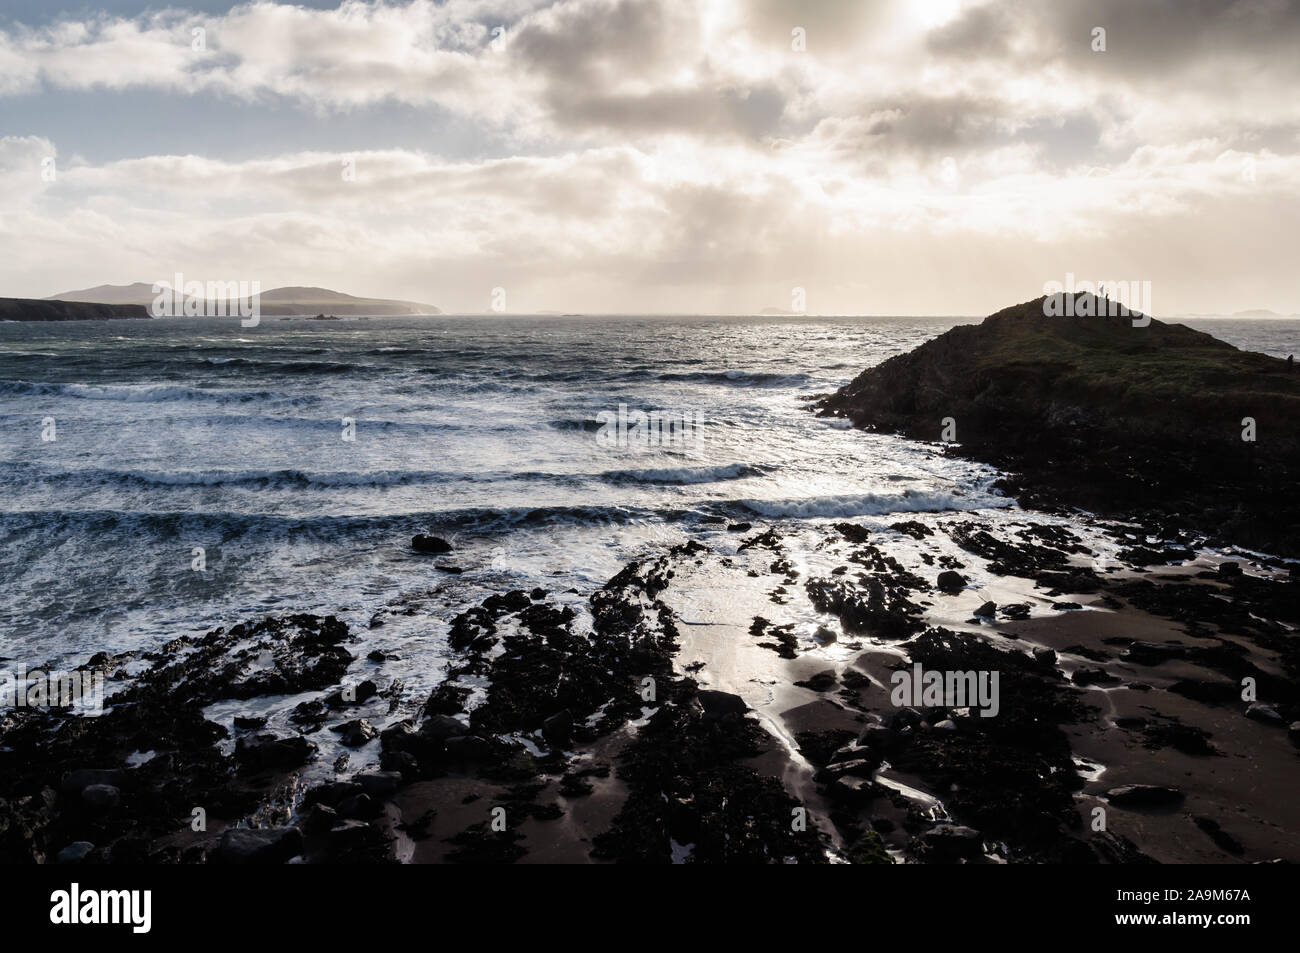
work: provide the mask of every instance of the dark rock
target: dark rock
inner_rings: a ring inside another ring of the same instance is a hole
[[[823,769],[828,779],[834,780],[846,775],[871,779],[875,769],[879,765],[879,761],[874,759],[853,759],[829,764]]]
[[[419,534],[412,538],[411,546],[415,551],[423,553],[440,554],[452,551],[453,547],[449,542],[439,537]]]
[[[304,806],[320,804],[335,808],[345,799],[361,794],[364,790],[359,783],[352,781],[334,781],[321,784],[308,790],[304,796],[303,802]]]
[[[1161,643],[1146,641],[1136,641],[1128,647],[1123,656],[1126,660],[1139,664],[1150,666],[1156,665],[1168,659],[1183,658],[1186,654],[1186,647],[1175,643]]]
[[[283,769],[296,767],[308,761],[316,751],[316,745],[301,736],[278,737],[270,733],[261,733],[256,735],[242,737],[237,740],[234,754],[236,759],[245,770]]]
[[[752,524],[748,522],[741,522],[728,525],[727,529],[730,532],[749,532],[752,528]]]
[[[1112,675],[1104,669],[1099,667],[1081,667],[1074,672],[1070,679],[1076,684],[1082,687],[1095,684],[1115,684],[1121,681],[1119,677]]]
[[[326,705],[331,708],[336,708],[361,705],[380,692],[377,685],[373,680],[368,679],[347,687],[351,689],[345,693],[345,689],[338,689],[328,694],[324,700]]]
[[[929,830],[924,832],[919,839],[922,850],[927,859],[943,862],[950,862],[960,860],[975,860],[983,855],[982,836],[979,831],[963,826],[951,824],[939,824]]]
[[[917,709],[910,707],[904,707],[891,715],[888,720],[888,727],[895,733],[907,728],[916,728],[924,718]]]
[[[372,817],[379,813],[381,805],[367,794],[361,793],[344,799],[337,805],[337,813],[342,817],[351,819],[366,818]]]
[[[446,754],[450,758],[462,761],[482,761],[490,759],[493,754],[493,745],[488,739],[475,735],[461,735],[448,738],[445,743]]]
[[[1222,829],[1220,824],[1211,818],[1205,817],[1194,817],[1193,820],[1197,827],[1205,833],[1224,851],[1238,857],[1244,852],[1244,848],[1240,841]]]
[[[952,593],[961,591],[967,585],[967,580],[958,572],[951,570],[946,570],[938,575],[936,582],[939,589],[945,592]]]
[[[121,788],[125,781],[125,772],[117,769],[83,768],[69,772],[63,776],[60,786],[62,793],[69,795],[76,795],[90,785],[110,785]]]
[[[997,604],[992,601],[985,601],[974,613],[975,616],[987,619],[995,619],[997,610]]]
[[[423,723],[420,729],[420,734],[426,737],[442,741],[467,734],[469,730],[463,722],[451,716],[439,714],[429,716]]]
[[[522,590],[511,590],[505,593],[499,593],[489,596],[481,603],[482,607],[494,616],[512,612],[519,612],[530,607],[532,603],[530,596]]]
[[[81,864],[94,849],[94,844],[88,841],[76,841],[60,850],[56,856],[55,863],[62,865]]]
[[[1243,571],[1239,563],[1232,561],[1226,561],[1219,564],[1217,571],[1219,575],[1225,578],[1237,578],[1243,576]]]
[[[315,803],[307,810],[303,822],[303,828],[309,835],[322,833],[328,831],[340,822],[338,813],[334,808],[321,803]]]
[[[868,725],[859,735],[856,744],[876,754],[889,744],[893,734],[889,727],[882,725]]]
[[[367,719],[354,719],[333,727],[331,730],[341,734],[340,743],[347,747],[359,747],[378,737],[378,732]]]
[[[1250,719],[1271,724],[1284,724],[1284,719],[1273,705],[1262,702],[1253,702],[1245,709],[1245,716]]]
[[[117,806],[120,802],[121,796],[118,787],[106,784],[91,784],[82,789],[80,796],[83,803],[94,811],[107,811]]]
[[[385,797],[396,792],[402,780],[402,774],[392,771],[371,772],[358,773],[354,779],[361,787],[365,793],[373,797]]]
[[[705,712],[718,715],[731,714],[737,714],[742,715],[749,710],[747,705],[740,696],[726,692],[705,689],[698,692],[698,698]]]
[[[562,744],[568,741],[573,729],[573,718],[571,712],[566,709],[544,720],[542,724],[543,735],[550,744]]]
[[[1182,679],[1169,686],[1169,691],[1208,705],[1230,704],[1239,700],[1240,686],[1231,682],[1188,679]]]
[[[839,684],[834,670],[826,670],[815,674],[806,680],[800,680],[793,683],[797,686],[806,688],[816,692],[826,692],[834,688]]]
[[[409,782],[417,779],[420,775],[420,765],[418,759],[408,751],[385,751],[381,755],[380,764],[382,771],[399,773],[404,780]]]
[[[214,862],[229,864],[269,863],[283,863],[300,852],[302,845],[302,836],[297,827],[283,827],[279,828],[255,829],[238,828],[229,830],[223,834],[213,857]]]
[[[831,754],[827,764],[831,764],[845,762],[872,757],[875,749],[871,745],[854,742],[840,747]]]
[[[836,779],[829,787],[828,792],[833,799],[842,801],[853,806],[860,806],[866,804],[876,796],[877,792],[876,785],[870,779],[846,774]]]

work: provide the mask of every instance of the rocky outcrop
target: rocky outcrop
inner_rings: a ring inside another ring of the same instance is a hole
[[[1179,325],[1118,315],[1048,317],[1041,298],[994,313],[978,325],[959,326],[911,351],[867,370],[819,404],[820,414],[847,417],[854,425],[932,441],[951,440],[956,451],[1013,473],[1005,487],[1031,506],[1073,505],[1113,515],[1136,515],[1189,523],[1224,540],[1285,554],[1297,550],[1300,503],[1293,491],[1300,472],[1300,375],[1287,361],[1238,349],[1207,334]],[[1080,295],[1073,312],[1105,310],[1099,298],[1087,309]]]

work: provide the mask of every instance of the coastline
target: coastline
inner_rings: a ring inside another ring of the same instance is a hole
[[[961,365],[927,356],[981,330],[960,327],[861,374],[835,396],[850,418],[764,431],[784,457],[741,437],[692,468],[634,470],[593,459],[591,480],[543,505],[536,480],[509,501],[492,480],[470,502],[506,519],[459,535],[446,506],[429,511],[425,489],[465,474],[413,458],[398,472],[371,473],[345,438],[340,456],[308,473],[223,465],[197,473],[127,471],[133,491],[183,501],[230,491],[259,495],[255,516],[308,487],[350,512],[376,510],[379,530],[362,537],[361,522],[329,544],[378,583],[378,600],[357,602],[336,571],[302,614],[260,615],[300,578],[292,567],[220,628],[117,642],[124,650],[69,661],[107,679],[106,711],[93,719],[43,707],[6,710],[0,728],[0,855],[9,860],[79,862],[1054,862],[1093,863],[1298,860],[1300,822],[1283,793],[1299,779],[1295,562],[1231,546],[1246,540],[1119,495],[1101,517],[1079,509],[1079,473],[1003,470],[1002,494],[987,489],[997,472],[949,458],[980,455],[962,411],[964,441],[946,449],[883,435],[830,436],[874,410],[861,402],[912,364],[942,377]],[[397,335],[321,361],[325,341],[293,342],[291,354],[204,356],[204,374],[248,374],[236,390],[119,382],[52,395],[61,400],[228,403],[320,401],[279,382],[286,368],[331,376],[340,400],[355,401],[357,362],[426,371],[424,351]],[[778,411],[816,422],[805,386],[816,377],[778,364],[660,367],[646,337],[647,377],[675,389],[688,379],[709,408],[763,407],[751,426],[779,424]],[[652,521],[615,559],[597,545],[612,525],[593,519],[563,562],[551,531],[596,486],[608,508],[679,501],[670,530]],[[732,491],[724,501],[680,489],[778,472],[826,473],[819,448],[833,442],[841,458],[808,493]],[[972,404],[1059,468],[1062,432],[1037,430],[1039,408]],[[590,431],[585,407],[570,394],[537,417],[585,451]],[[69,485],[102,493],[113,508],[121,472],[71,470]],[[510,573],[515,514],[532,525],[528,574]],[[927,675],[971,677],[972,697],[926,696]],[[1290,517],[1252,509],[1241,520],[1285,537]],[[586,379],[585,357],[560,367],[552,351],[541,378]],[[293,434],[334,426],[320,407],[292,415]],[[1098,467],[1131,454],[1090,449]],[[1121,447],[1146,447],[1114,420]],[[1126,327],[1100,347],[1131,349]],[[904,699],[892,690],[913,672],[917,688]],[[396,499],[421,516],[386,515]],[[918,395],[885,387],[904,406]],[[463,379],[485,379],[475,358]],[[937,404],[912,413],[932,422]]]
[[[968,514],[913,514],[884,532],[847,522],[821,528],[761,526],[733,535],[735,549],[692,542],[632,564],[591,594],[592,632],[574,631],[575,613],[552,593],[500,592],[453,620],[451,641],[461,660],[430,696],[419,719],[385,719],[400,686],[385,676],[383,658],[353,658],[354,634],[335,620],[300,616],[179,639],[159,651],[90,660],[127,685],[94,720],[29,709],[5,718],[5,859],[52,859],[70,845],[94,843],[84,859],[165,862],[330,861],[711,862],[1241,862],[1300,859],[1300,810],[1284,794],[1300,781],[1296,721],[1295,578],[1280,562],[1202,553],[1178,566],[1161,561],[1187,555],[1180,542],[1130,538],[1122,525],[1100,526],[1128,556],[1097,573],[1081,541],[1058,523],[1025,511],[1022,531],[1008,535]],[[945,707],[891,705],[890,676],[916,662],[938,669],[989,669],[1001,672],[1001,715],[987,720]],[[217,725],[202,716],[203,704],[285,693],[306,698],[295,712],[302,734],[270,738],[252,721]],[[782,603],[810,598],[840,624],[811,642],[782,628]],[[335,766],[334,779],[302,791],[298,772],[333,733],[355,756]],[[1165,804],[1133,807],[1110,802],[1105,795],[1128,783],[1170,789]],[[940,571],[971,572],[992,565],[996,583],[946,593],[932,578]],[[1234,680],[1255,677],[1262,709],[1240,701]],[[114,788],[111,806],[86,800],[93,784]],[[206,804],[207,831],[190,830],[189,811]],[[1106,830],[1092,831],[1097,806],[1106,809]],[[804,831],[791,828],[799,809],[806,812]]]

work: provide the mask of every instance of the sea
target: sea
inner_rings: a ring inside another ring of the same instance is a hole
[[[441,678],[450,659],[445,636],[452,617],[492,592],[540,587],[578,605],[629,561],[688,538],[734,548],[739,523],[795,531],[845,519],[882,529],[910,515],[968,511],[992,520],[1022,517],[1014,500],[995,490],[996,470],[944,454],[937,420],[934,444],[860,432],[810,412],[810,403],[867,368],[973,318],[859,317],[470,316],[267,319],[245,328],[236,317],[0,324],[0,659],[74,667],[95,653],[148,650],[172,639],[273,614],[306,612],[339,616],[359,639],[350,649],[358,658],[376,648],[399,660],[405,695],[415,703]],[[1300,351],[1300,320],[1201,320],[1185,322],[1241,347],[1281,356]],[[444,537],[454,549],[436,557],[411,550],[417,532]]]

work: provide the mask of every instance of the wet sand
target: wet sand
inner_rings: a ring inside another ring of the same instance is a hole
[[[671,581],[659,596],[678,622],[674,670],[703,688],[739,696],[767,737],[766,750],[742,763],[777,784],[806,812],[827,860],[841,860],[862,832],[872,828],[895,860],[929,860],[918,842],[935,823],[971,824],[926,773],[899,769],[886,758],[866,775],[876,793],[859,801],[846,797],[826,771],[826,752],[813,753],[818,737],[851,742],[866,729],[890,725],[900,714],[890,698],[889,676],[909,661],[909,641],[853,630],[813,608],[804,589],[809,578],[864,564],[856,540],[879,546],[920,578],[956,558],[973,581],[959,592],[913,591],[924,627],[938,626],[1022,658],[1051,649],[1050,689],[1079,707],[1079,716],[1059,722],[1078,780],[1062,830],[1078,843],[1104,838],[1097,859],[1157,861],[1167,863],[1300,860],[1300,805],[1290,796],[1300,779],[1300,758],[1285,724],[1247,718],[1245,701],[1206,702],[1169,689],[1178,684],[1218,683],[1237,693],[1241,685],[1203,658],[1126,658],[1131,642],[1162,644],[1175,653],[1234,649],[1234,671],[1251,668],[1287,679],[1280,655],[1246,635],[1199,621],[1194,636],[1183,623],[1136,606],[1120,594],[1128,584],[1187,585],[1232,600],[1233,589],[1214,572],[1224,556],[1208,552],[1182,566],[1141,567],[1107,555],[1125,543],[1124,527],[1097,526],[1097,534],[1115,545],[1068,558],[1071,566],[1098,568],[1095,593],[1051,592],[1027,575],[988,574],[981,558],[954,545],[946,532],[958,519],[925,517],[934,534],[915,538],[889,530],[844,534],[828,525],[817,540],[756,527],[733,546],[702,550],[674,561]],[[585,797],[557,800],[565,816],[548,821],[527,820],[519,829],[524,861],[589,861],[588,844],[606,829],[628,791],[613,777]],[[466,782],[449,778],[408,789],[399,802],[407,819],[436,807],[435,833],[446,837],[483,813],[484,807],[456,805]],[[1135,807],[1109,803],[1105,793],[1126,784],[1173,788],[1182,798],[1171,806]],[[567,754],[615,763],[635,731],[624,729]],[[992,834],[984,839],[977,862],[1035,859],[1035,846],[1008,844]],[[977,619],[974,611],[988,601],[1029,606],[1030,618]],[[1295,582],[1275,566],[1245,564],[1246,575],[1291,587]],[[918,709],[919,733],[931,732],[950,712]],[[771,633],[785,625],[796,646],[785,659]],[[445,845],[416,848],[413,861],[445,859]],[[1104,809],[1104,831],[1097,829],[1095,807]],[[1295,699],[1270,699],[1285,712]],[[1275,623],[1291,640],[1293,623]],[[554,796],[554,778],[538,799]],[[1025,514],[1025,526],[1038,525],[1035,514]]]

